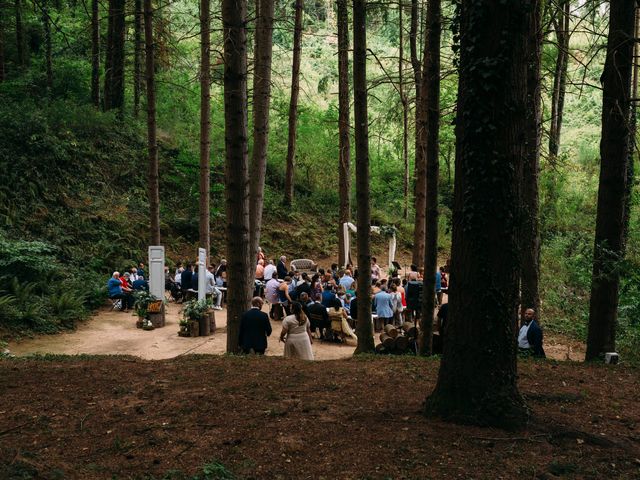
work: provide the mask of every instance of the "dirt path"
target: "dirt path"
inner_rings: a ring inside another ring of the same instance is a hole
[[[54,335],[45,335],[8,344],[11,353],[18,356],[25,356],[31,354],[65,354],[69,355],[86,354],[96,355],[103,354],[119,354],[136,356],[144,359],[155,360],[173,358],[188,354],[224,354],[226,350],[226,308],[216,313],[217,333],[208,337],[184,338],[177,335],[180,312],[180,305],[167,303],[166,326],[152,331],[144,331],[135,327],[136,317],[131,314],[106,310],[102,310],[88,321],[80,325],[76,331]],[[553,335],[546,335],[544,348],[549,359],[584,361],[584,345]],[[355,341],[349,339],[347,345],[315,341],[312,346],[316,360],[332,360],[352,357],[355,347]],[[278,341],[281,330],[281,322],[271,321],[273,332],[268,342],[267,355],[282,356],[284,344]]]
[[[9,348],[12,354],[19,356],[31,354],[120,354],[137,356],[144,359],[153,360],[172,358],[187,354],[222,354],[226,352],[226,308],[216,313],[217,333],[208,337],[184,338],[178,336],[181,305],[167,303],[166,326],[150,331],[135,328],[136,317],[128,313],[106,310],[102,310],[88,321],[80,325],[76,331],[54,335],[47,335],[10,343]],[[347,345],[315,341],[312,346],[315,358],[319,360],[328,360],[352,357],[356,342],[349,339]],[[284,344],[278,341],[281,330],[281,322],[271,321],[273,332],[268,342],[267,355],[282,356]]]

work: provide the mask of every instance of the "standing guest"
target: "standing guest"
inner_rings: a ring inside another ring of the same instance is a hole
[[[441,305],[442,303],[442,286],[441,282],[442,278],[440,270],[437,270],[435,276],[435,287],[436,301],[436,305]]]
[[[221,259],[220,263],[216,269],[214,273],[215,278],[222,277],[223,273],[227,274],[227,260],[225,259]]]
[[[283,321],[282,326],[282,331],[279,340],[285,342],[284,353],[284,358],[299,358],[305,360],[314,360],[311,344],[313,343],[310,328],[310,323],[303,311],[300,303],[294,302],[292,306],[292,314],[287,316]]]
[[[381,331],[384,325],[393,322],[394,311],[393,310],[393,298],[386,290],[380,290],[374,297],[374,308],[378,317],[376,320],[376,331]]]
[[[252,351],[256,354],[263,355],[267,347],[267,338],[272,334],[272,328],[267,314],[261,311],[263,304],[262,298],[258,297],[254,297],[251,302],[252,308],[244,313],[241,317],[239,332],[239,344],[244,354],[248,354]]]
[[[351,275],[351,271],[348,269],[344,271],[344,275],[340,279],[339,283],[343,288],[344,286],[345,291],[351,290],[352,286],[354,282],[355,281]]]
[[[407,314],[408,319],[416,320],[420,317],[422,298],[423,282],[418,281],[418,274],[413,271],[409,273],[409,280],[406,286],[406,292]]]
[[[257,264],[255,274],[255,279],[262,281],[264,281],[264,273],[265,269],[264,264],[264,260],[260,259]]]
[[[525,311],[524,322],[519,332],[518,339],[518,346],[521,352],[526,354],[530,354],[535,357],[544,358],[546,357],[543,347],[543,333],[535,319],[535,311],[533,308],[529,308]]]
[[[133,299],[131,295],[123,291],[119,272],[115,271],[112,276],[107,282],[108,296],[112,299],[121,301],[121,311],[127,311],[128,309],[133,307]]]
[[[292,282],[291,277],[286,276],[283,282],[279,285],[278,290],[278,300],[283,308],[287,315],[290,313],[290,306],[292,302],[289,292],[289,288]]]
[[[277,264],[276,268],[279,278],[283,278],[287,276],[288,276],[288,270],[286,266],[286,256],[282,255],[284,256],[281,256]]]
[[[376,257],[371,257],[371,277],[372,281],[377,281],[381,279],[381,269],[379,265],[378,266]]]
[[[181,276],[185,269],[182,265],[182,263],[178,263],[175,273],[175,275],[174,282],[180,286],[181,284]]]
[[[320,275],[317,273],[312,276],[311,283],[311,292],[310,296],[313,301],[321,301],[322,292],[323,290],[320,279]]]
[[[441,276],[441,288],[443,293],[446,293],[448,288],[448,279],[447,274],[445,271],[445,267],[440,265],[439,269]]]
[[[274,272],[272,278],[266,283],[265,290],[265,298],[271,305],[269,314],[270,318],[274,318],[274,306],[279,304],[279,299],[278,290],[280,286],[277,276],[277,272]],[[280,309],[279,305],[277,308]]]
[[[262,260],[264,266],[265,259],[265,256],[261,248],[262,247],[258,247],[257,252],[257,257],[256,259],[258,263]]]
[[[397,326],[401,324],[402,312],[403,312],[402,299],[402,295],[398,292],[397,285],[393,281],[389,288],[389,292],[392,298],[393,312],[393,324]]]
[[[265,265],[263,277],[264,275],[264,281],[267,282],[272,279],[273,275],[277,272],[277,269],[274,264],[272,260],[269,260],[267,265],[266,266]]]

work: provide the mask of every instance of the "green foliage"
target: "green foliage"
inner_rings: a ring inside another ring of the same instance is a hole
[[[147,318],[148,310],[150,304],[157,301],[159,299],[149,292],[143,290],[135,292],[133,295],[134,299],[134,309],[136,313],[139,317]]]
[[[210,307],[206,299],[200,300],[195,299],[184,303],[182,311],[184,320],[197,321],[203,318]]]

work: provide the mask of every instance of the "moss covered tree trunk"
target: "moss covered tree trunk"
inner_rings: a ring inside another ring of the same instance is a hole
[[[368,136],[367,88],[366,65],[366,0],[354,0],[353,5],[354,58],[353,72],[354,94],[356,175],[357,225],[358,233],[357,237],[358,263],[357,298],[357,309],[358,313],[357,334],[358,340],[355,353],[369,353],[375,350],[371,317],[370,287],[371,283],[370,224],[369,159]]]
[[[251,163],[250,190],[250,251],[252,255],[256,255],[260,240],[264,201],[264,194],[269,136],[269,114],[271,95],[271,68],[272,60],[273,40],[274,0],[260,0],[255,36],[255,56],[253,98],[253,149]]]
[[[339,247],[338,264],[343,266],[350,262],[349,253],[344,250],[344,233],[343,224],[351,220],[350,205],[351,174],[350,167],[350,103],[349,80],[349,37],[348,8],[346,0],[337,0],[338,55],[339,123],[339,192],[340,201],[339,214],[338,239]]]
[[[612,0],[610,4],[610,18],[606,60],[602,78],[603,90],[602,135],[600,145],[601,163],[598,196],[589,322],[586,360],[602,359],[605,352],[615,352],[617,315],[619,295],[619,263],[623,257],[624,212],[628,157],[631,143],[629,117],[635,19],[635,0]]]
[[[424,104],[422,108],[426,111],[425,124],[421,126],[426,138],[426,227],[424,265],[424,292],[422,306],[420,346],[420,352],[427,355],[431,354],[433,320],[435,305],[435,274],[437,269],[438,237],[438,193],[439,171],[439,137],[440,115],[440,55],[441,33],[441,0],[429,0],[426,13],[426,19],[427,25],[425,39],[423,85],[421,100]]]
[[[207,260],[210,253],[210,137],[211,123],[210,64],[210,0],[200,0],[200,27],[201,31],[200,48],[201,61],[200,66],[200,164],[199,187],[199,246],[207,251]]]
[[[100,35],[99,12],[99,0],[92,0],[91,9],[91,42],[92,48],[91,63],[92,67],[91,80],[91,97],[93,105],[98,109],[100,106]]]
[[[296,0],[295,5],[295,19],[294,28],[293,51],[291,91],[289,110],[288,139],[285,180],[284,193],[284,205],[289,207],[292,203],[294,194],[294,180],[297,128],[298,111],[299,83],[300,72],[301,50],[303,15],[303,0]]]
[[[150,229],[149,239],[152,245],[161,245],[160,224],[159,174],[157,136],[156,111],[155,68],[153,26],[153,13],[152,0],[144,0],[145,47],[147,111],[148,157],[148,192],[150,221],[149,225]]]
[[[227,353],[234,353],[238,352],[240,317],[249,307],[254,272],[249,243],[249,198],[247,100],[247,5],[246,0],[222,0],[222,15],[224,34],[224,99],[225,121],[226,246],[228,263]]]
[[[144,45],[142,39],[142,24],[143,20],[142,7],[142,0],[134,0],[134,54],[133,77],[133,109],[134,117],[138,118],[140,109],[141,83],[142,53]]]
[[[515,329],[517,321],[516,305],[520,257],[518,249],[520,192],[519,188],[524,149],[526,98],[526,62],[524,42],[529,26],[526,13],[530,7],[529,0],[515,0],[505,3],[499,0],[462,0],[460,24],[460,50],[458,104],[456,127],[456,156],[449,321],[443,357],[436,387],[424,404],[426,414],[454,421],[510,428],[522,426],[529,415],[517,387]]]

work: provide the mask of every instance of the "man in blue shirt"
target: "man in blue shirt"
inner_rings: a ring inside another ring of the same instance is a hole
[[[133,307],[133,299],[131,295],[127,293],[123,292],[119,272],[115,271],[107,283],[108,295],[110,299],[117,299],[121,300],[121,306],[120,310],[126,312],[128,309]]]
[[[441,305],[442,303],[442,290],[441,279],[442,281],[441,273],[438,269],[436,272],[435,279],[435,291],[437,299],[437,305]]]
[[[337,297],[334,292],[333,290],[333,286],[329,285],[328,285],[326,289],[322,291],[321,301],[322,305],[326,308],[328,308],[332,306],[334,302],[334,301]]]
[[[347,269],[346,271],[345,269],[344,275],[340,278],[339,283],[340,285],[344,287],[345,291],[350,290],[354,282],[354,280],[352,276],[351,275],[351,271]]]
[[[394,314],[393,309],[393,297],[384,288],[374,296],[373,305],[378,317],[375,325],[376,327],[376,331],[381,331],[384,325],[391,323],[393,323],[393,318]]]

